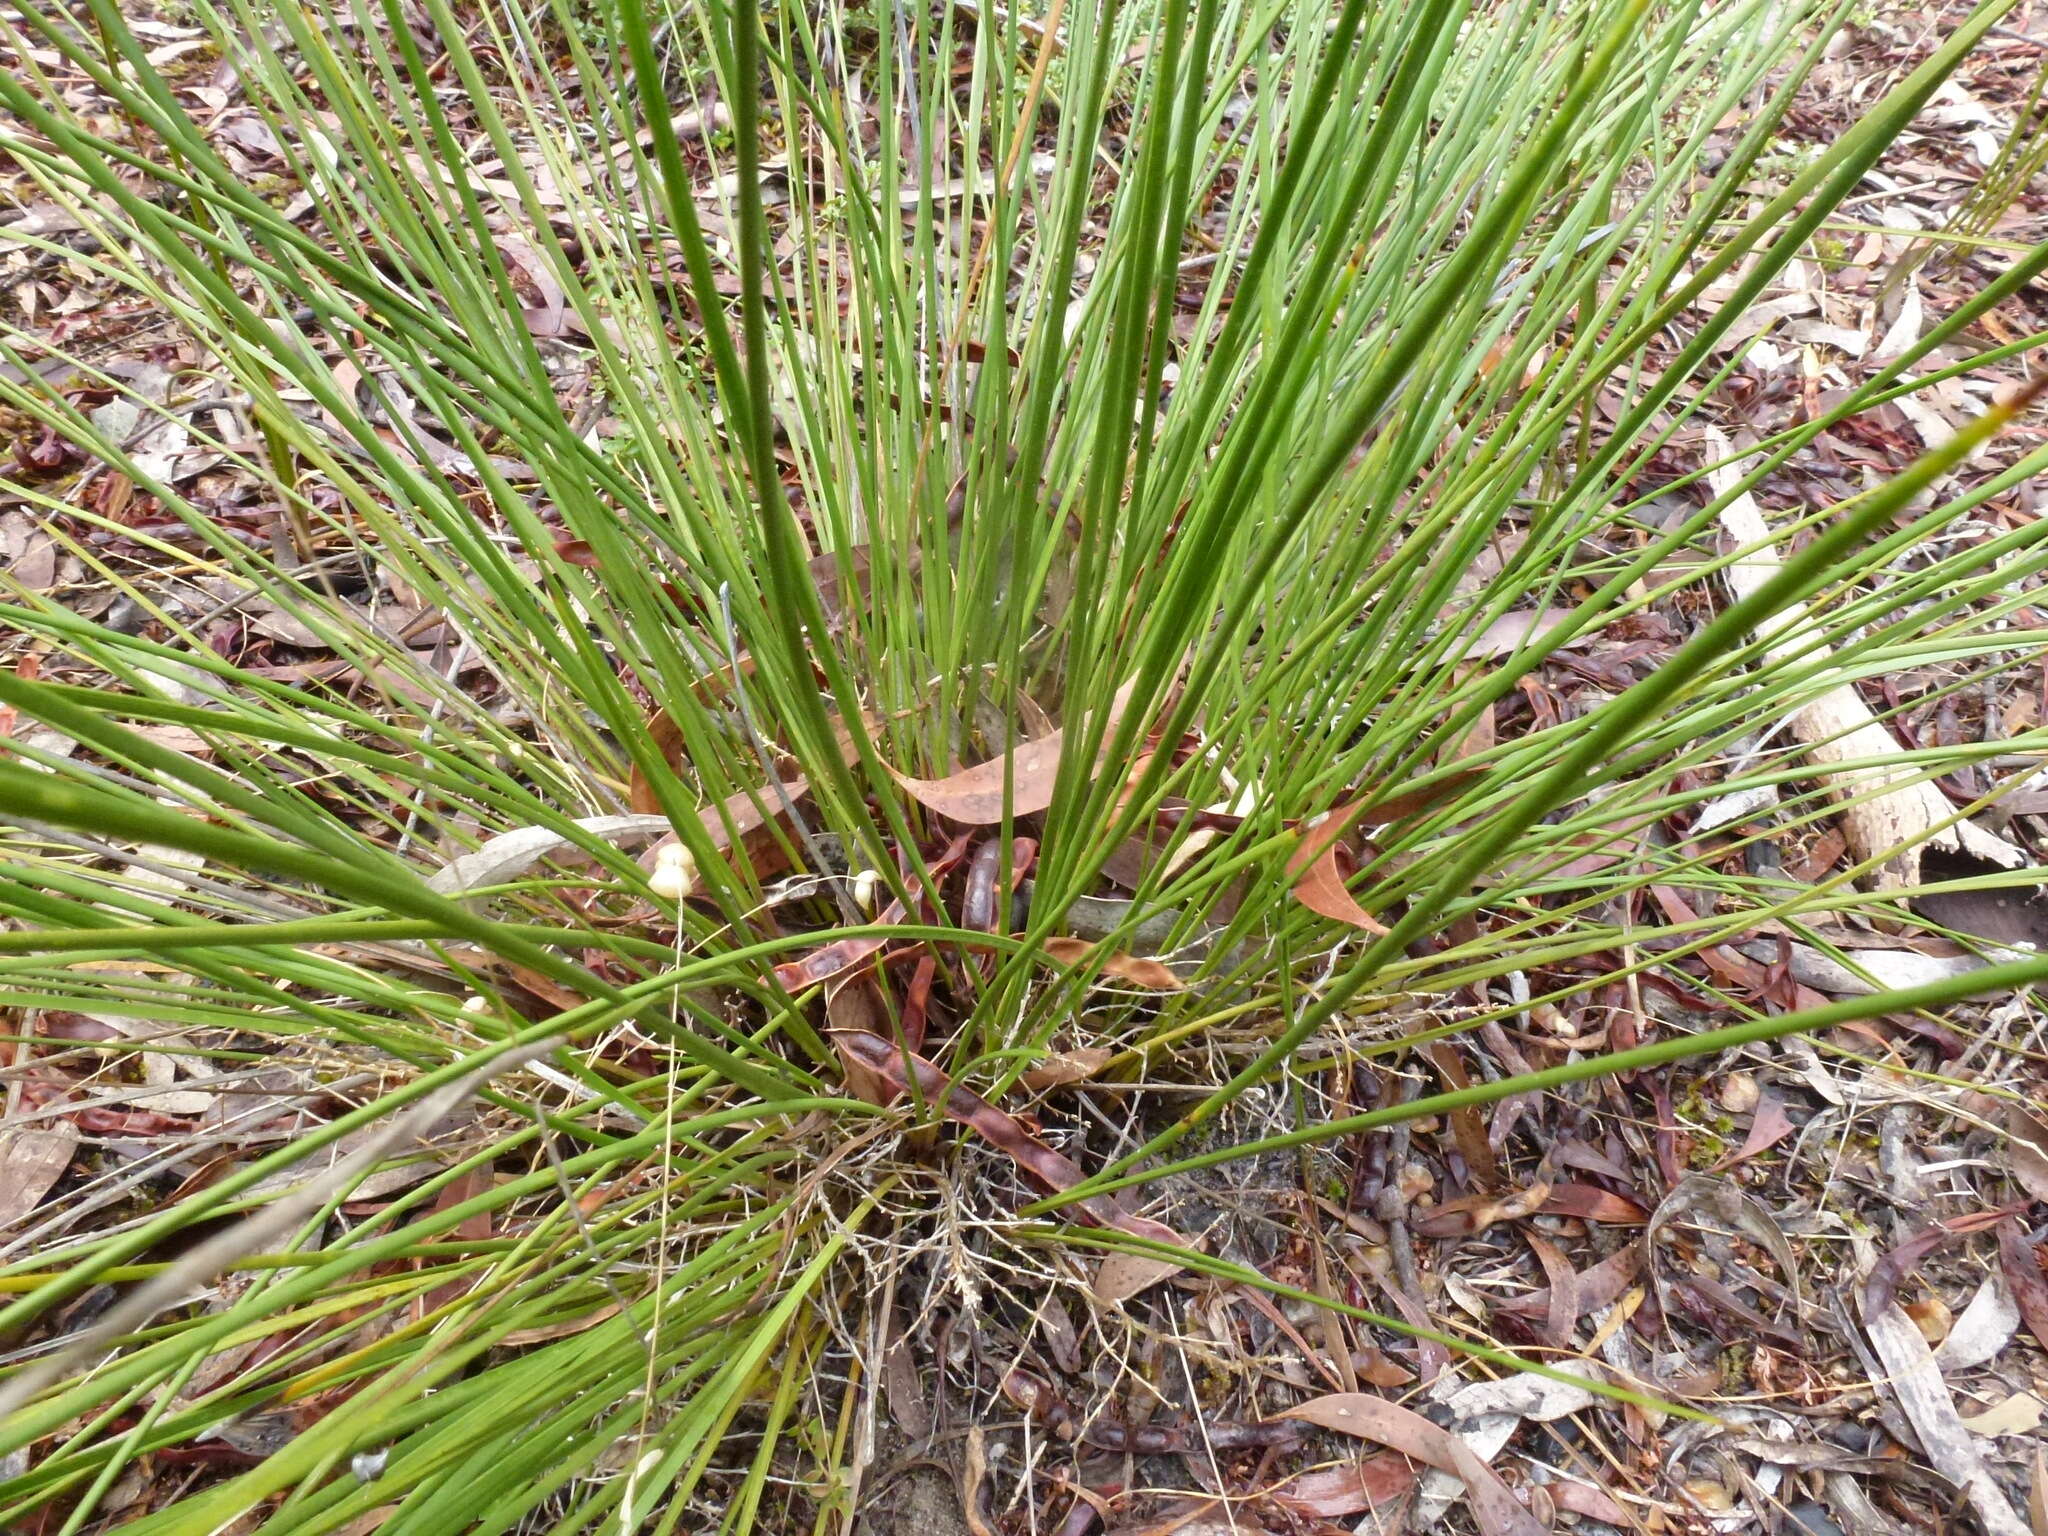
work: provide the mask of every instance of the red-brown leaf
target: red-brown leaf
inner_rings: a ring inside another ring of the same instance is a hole
[[[1640,1242],[1633,1242],[1576,1276],[1574,1322],[1588,1310],[1611,1304],[1620,1298],[1641,1273],[1644,1260]],[[1493,1310],[1515,1316],[1544,1317],[1551,1307],[1551,1291],[1546,1288],[1499,1303]]]
[[[1523,1507],[1500,1478],[1462,1439],[1418,1414],[1379,1397],[1353,1392],[1320,1396],[1281,1414],[1381,1444],[1410,1458],[1452,1474],[1464,1482],[1474,1518],[1485,1536],[1547,1536],[1541,1524]]]
[[[1047,1056],[1023,1074],[1020,1080],[1025,1087],[1034,1092],[1087,1080],[1103,1069],[1113,1057],[1114,1051],[1101,1047],[1084,1047]]]
[[[1411,1462],[1393,1452],[1358,1458],[1341,1466],[1302,1473],[1276,1488],[1268,1497],[1294,1514],[1323,1518],[1357,1514],[1407,1494],[1418,1480]]]
[[[1064,728],[1018,745],[1005,757],[998,757],[935,780],[918,779],[891,770],[901,787],[921,804],[953,820],[970,825],[996,825],[1004,819],[1006,778],[1011,791],[1007,804],[1013,818],[1035,814],[1050,807],[1064,748]],[[1120,718],[1136,679],[1119,690],[1112,702],[1103,729],[1104,744]]]
[[[2027,1241],[2017,1218],[2008,1217],[1999,1223],[1997,1230],[2000,1264],[2016,1307],[2028,1328],[2044,1346],[2048,1346],[2048,1280],[2044,1280],[2037,1249]]]
[[[1135,956],[1122,952],[1114,952],[1100,958],[1099,971],[1103,975],[1153,990],[1171,991],[1180,989],[1184,983],[1164,963],[1154,958]],[[1069,937],[1054,937],[1044,941],[1043,952],[1061,965],[1078,966],[1094,954],[1097,946],[1092,941]]]
[[[2019,1209],[2010,1207],[1966,1213],[1939,1221],[1909,1236],[1879,1258],[1865,1280],[1864,1307],[1866,1314],[1880,1312],[1891,1304],[1900,1285],[1925,1257],[1956,1239],[2000,1223]]]
[[[1544,1341],[1557,1349],[1568,1348],[1580,1311],[1577,1276],[1560,1249],[1533,1231],[1525,1230],[1522,1235],[1541,1265],[1549,1282],[1549,1303],[1545,1317]]]
[[[1722,1162],[1721,1169],[1731,1167],[1758,1155],[1789,1135],[1797,1128],[1790,1119],[1782,1101],[1765,1091],[1760,1096],[1753,1111],[1752,1124],[1741,1148]]]
[[[1631,1521],[1612,1497],[1603,1490],[1592,1485],[1567,1479],[1561,1479],[1544,1485],[1544,1489],[1557,1509],[1624,1529],[1631,1528]]]
[[[785,990],[794,994],[864,965],[888,943],[886,935],[855,935],[831,941],[803,954],[797,959],[774,967],[772,975]],[[879,924],[893,924],[902,922],[904,911],[901,902],[893,902],[876,918]]]
[[[1553,1186],[1541,1208],[1542,1214],[1572,1216],[1582,1220],[1618,1225],[1642,1225],[1648,1222],[1649,1212],[1635,1201],[1592,1185],[1581,1183],[1566,1183]]]
[[[856,1032],[878,1034],[888,1028],[887,1014],[872,976],[855,973],[827,988],[826,1019],[846,1075],[846,1087],[855,1098],[880,1106],[890,1102],[896,1091],[885,1077],[873,1071],[847,1047],[841,1035]]]
[[[1366,807],[1361,800],[1337,807],[1315,826],[1303,832],[1287,863],[1287,873],[1293,877],[1292,895],[1305,906],[1323,917],[1375,934],[1386,934],[1386,928],[1364,910],[1348,890],[1340,863],[1343,837]]]

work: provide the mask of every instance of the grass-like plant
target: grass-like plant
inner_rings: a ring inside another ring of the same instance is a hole
[[[1462,1029],[1575,998],[1776,922],[1817,942],[1847,912],[1911,921],[1898,892],[1729,871],[1721,850],[1658,835],[1712,796],[1775,787],[1779,833],[1836,812],[1783,720],[1843,682],[1938,665],[1958,688],[2044,651],[2018,628],[2048,524],[1935,541],[2048,456],[1944,497],[2008,404],[1884,484],[1779,527],[1780,569],[1739,603],[1724,597],[1718,514],[1840,419],[1918,384],[1923,358],[2048,266],[2034,250],[1830,411],[1756,447],[1739,488],[1691,499],[1664,457],[1732,367],[1735,326],[2007,6],[1993,0],[1779,185],[1757,169],[1841,8],[1574,0],[920,6],[192,0],[243,127],[231,156],[217,101],[164,74],[112,0],[10,12],[0,146],[92,239],[66,258],[171,320],[191,349],[164,389],[75,358],[71,393],[0,382],[0,397],[151,509],[127,515],[47,474],[12,485],[134,622],[79,617],[58,594],[15,593],[0,790],[0,998],[21,1033],[49,1009],[126,1022],[127,1067],[167,1053],[223,1090],[283,1064],[306,1115],[288,1141],[217,1137],[235,1155],[42,1219],[0,1264],[0,1524],[82,1531],[138,1457],[236,1431],[257,1453],[128,1523],[139,1532],[396,1530],[841,1528],[901,1255],[966,1219],[1023,1270],[1089,1255],[1162,1170],[1344,1136],[1443,1101],[1325,1114],[1321,1074],[1411,1044],[1433,998],[1479,998],[1422,1025]],[[1109,1047],[1092,1071],[1206,1088],[1030,1194],[978,1191],[928,1150],[949,1082],[1008,1117],[1047,1054]],[[1472,732],[1562,650],[1636,632],[1660,612],[1698,626],[1627,689],[1487,739]],[[2025,960],[1936,987],[1737,1023],[1466,1090],[1466,1102],[2048,976]],[[256,539],[135,444],[175,420],[266,520]],[[1255,1085],[1287,1081],[1300,1120],[1247,1149],[1201,1134]],[[252,610],[298,627],[308,662],[240,661],[215,641]],[[2036,738],[1899,748],[1895,774],[1931,778],[2043,744]],[[1341,829],[1349,923],[1291,893]],[[1813,616],[1806,659],[1772,647],[1768,621],[1798,603]],[[362,1181],[431,1147],[426,1176],[369,1199]],[[1134,990],[1130,954],[1177,959],[1174,989]],[[0,341],[25,378],[62,349],[18,331]],[[1701,909],[1674,919],[1645,898],[1676,882]]]

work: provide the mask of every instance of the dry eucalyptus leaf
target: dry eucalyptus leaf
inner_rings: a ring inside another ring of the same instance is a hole
[[[1462,1481],[1475,1520],[1484,1536],[1545,1536],[1544,1529],[1473,1447],[1460,1437],[1412,1411],[1383,1398],[1363,1393],[1335,1393],[1314,1399],[1280,1414],[1386,1446]]]
[[[572,844],[566,835],[552,827],[535,826],[515,829],[491,838],[474,851],[456,858],[429,879],[428,887],[440,895],[455,896],[515,879],[544,857]],[[630,814],[581,818],[572,824],[594,837],[629,844],[668,834],[673,829],[666,816]]]
[[[1113,952],[1099,959],[1099,972],[1101,976],[1152,990],[1169,991],[1181,989],[1183,983],[1165,963],[1155,958],[1134,955],[1123,952]],[[1063,965],[1078,966],[1090,957],[1096,946],[1088,940],[1066,937],[1055,937],[1045,940],[1043,948],[1048,957]]]
[[[62,1176],[69,1165],[80,1138],[77,1126],[68,1120],[56,1120],[39,1127],[18,1127],[0,1132],[0,1232],[27,1216]]]
[[[2021,1391],[2013,1394],[1979,1414],[1961,1419],[1964,1427],[1974,1434],[1986,1438],[2034,1434],[2043,1423],[2045,1405],[2040,1397],[2029,1391]]]
[[[948,818],[969,825],[993,825],[1001,822],[1006,812],[1015,818],[1030,815],[1049,808],[1064,750],[1064,728],[1043,737],[1019,743],[1004,757],[998,757],[934,781],[896,773],[897,782],[918,802]],[[1106,746],[1137,683],[1135,678],[1117,692],[1102,723],[1102,745]],[[1097,770],[1104,766],[1098,757]]]
[[[1464,652],[1465,661],[1497,659],[1511,654],[1526,644],[1546,637],[1550,632],[1574,617],[1574,609],[1552,608],[1543,610],[1510,612],[1494,620],[1470,640]]]
[[[2003,1351],[2021,1325],[2021,1315],[2003,1275],[1995,1271],[1986,1277],[1969,1303],[1954,1320],[1936,1353],[1937,1364],[1945,1371],[1965,1370],[1991,1361]]]
[[[2001,1118],[2007,1135],[2005,1146],[2008,1171],[2019,1185],[2035,1200],[2048,1200],[2048,1125],[2019,1105],[2008,1103]]]
[[[1132,1252],[1113,1252],[1106,1256],[1099,1267],[1091,1287],[1093,1297],[1106,1304],[1120,1304],[1181,1271],[1183,1266],[1170,1260]]]
[[[1987,1536],[2029,1536],[2028,1527],[2013,1510],[1984,1460],[1979,1446],[1962,1421],[1933,1353],[1913,1323],[1895,1303],[1872,1307],[1865,1303],[1864,1327],[1884,1372],[1881,1379],[1918,1435],[1930,1466],[1961,1490],[1977,1514]]]
[[[1086,1081],[1101,1071],[1114,1056],[1114,1052],[1104,1047],[1083,1047],[1048,1055],[1023,1073],[1020,1081],[1029,1091],[1040,1092],[1052,1087]]]

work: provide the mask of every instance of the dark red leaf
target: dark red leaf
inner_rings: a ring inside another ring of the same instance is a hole
[[[1584,1220],[1615,1225],[1642,1225],[1647,1223],[1650,1212],[1633,1200],[1589,1184],[1574,1182],[1554,1185],[1541,1208],[1543,1214],[1572,1216]]]
[[[1997,1229],[2000,1264],[2016,1307],[2028,1328],[2044,1346],[2048,1346],[2048,1280],[2044,1280],[2038,1249],[2027,1240],[2018,1220],[2009,1216],[1999,1222]]]

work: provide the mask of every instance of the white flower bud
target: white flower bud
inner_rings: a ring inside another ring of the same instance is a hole
[[[657,850],[655,864],[649,879],[649,887],[655,895],[668,900],[679,901],[691,895],[697,887],[698,871],[693,857],[687,847],[678,841],[663,845]]]

